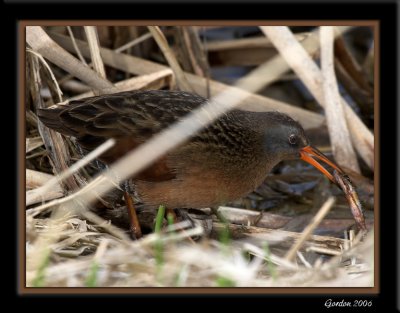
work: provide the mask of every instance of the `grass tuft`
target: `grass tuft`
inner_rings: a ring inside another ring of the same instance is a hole
[[[86,279],[85,284],[86,287],[96,287],[97,285],[97,280],[98,276],[99,266],[98,262],[94,261],[93,261],[90,268],[89,273]]]
[[[48,266],[50,262],[50,249],[46,249],[43,260],[41,264],[33,281],[33,287],[42,287],[44,286],[45,276],[45,271]]]

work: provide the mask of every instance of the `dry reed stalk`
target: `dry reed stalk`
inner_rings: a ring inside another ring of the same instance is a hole
[[[362,67],[360,66],[347,47],[342,35],[340,35],[336,38],[334,46],[335,50],[335,54],[339,61],[345,69],[346,71],[352,78],[357,84],[357,85],[363,89],[367,93],[372,95],[373,91],[367,80],[365,78]]]
[[[224,206],[220,206],[217,211],[227,222],[235,224],[243,225],[254,226],[272,229],[277,229],[283,227],[293,218],[285,216],[266,212],[262,212],[245,209],[229,207]]]
[[[42,194],[35,196],[30,195],[31,191],[27,191],[26,199],[26,205],[28,206],[39,202],[52,200],[55,199],[60,198],[64,196],[64,192],[61,186],[58,184],[52,187],[52,189],[48,191],[44,194]],[[37,188],[45,184],[49,181],[55,178],[55,176],[44,173],[27,169],[26,170],[26,188],[29,189]]]
[[[26,138],[26,153],[27,153],[34,150],[39,147],[43,145],[44,144],[42,138],[40,137],[34,137],[30,138]]]
[[[254,48],[275,48],[269,38],[264,37],[260,36],[260,37],[245,38],[241,39],[228,40],[212,41],[207,44],[207,50],[210,52],[214,51],[229,50],[236,50]],[[307,32],[308,33],[299,33],[295,34],[296,39],[301,42],[307,38],[311,34]]]
[[[236,239],[242,242],[249,242],[256,243],[259,245],[266,241],[271,245],[275,244],[289,245],[294,244],[305,235],[302,233],[295,232],[278,229],[272,229],[261,227],[230,224],[227,225],[219,222],[213,222],[213,226],[212,237],[218,236],[221,231],[228,227],[232,239]],[[307,246],[312,246],[329,249],[337,251],[341,251],[343,247],[348,240],[331,236],[311,235],[306,240]]]
[[[373,113],[373,98],[372,94],[368,93],[364,89],[360,88],[356,81],[352,78],[335,55],[335,68],[337,77],[340,82],[343,86],[346,91],[357,104],[361,111],[362,115],[368,116]]]
[[[27,49],[27,51],[35,55],[39,59],[46,69],[49,74],[49,75],[54,86],[55,92],[56,93],[58,97],[58,101],[61,102],[62,100],[62,96],[63,94],[55,77],[50,67],[43,57],[43,56],[34,51],[30,49]],[[50,83],[49,86],[51,85]]]
[[[360,173],[360,169],[358,164],[357,157],[353,148],[346,121],[343,105],[340,98],[340,95],[334,69],[334,51],[333,47],[334,39],[334,30],[332,26],[321,26],[320,29],[321,51],[321,62],[322,84],[324,95],[324,105],[328,128],[334,157],[337,163],[342,166],[345,166],[358,173]]]
[[[36,115],[30,110],[28,110],[30,109],[26,110],[26,122],[30,124],[36,128],[37,128],[38,124],[38,119]]]
[[[294,264],[272,253],[267,253],[258,245],[243,243],[236,241],[231,244],[228,251],[219,243],[213,240],[204,240],[202,245],[189,245],[184,242],[184,233],[180,233],[180,239],[176,238],[173,233],[169,232],[161,237],[156,233],[134,242],[117,241],[113,237],[87,230],[65,230],[63,234],[70,233],[67,237],[56,244],[51,244],[51,249],[60,256],[59,251],[71,251],[72,245],[84,246],[85,242],[89,241],[88,237],[97,238],[90,241],[98,247],[97,258],[68,257],[61,262],[53,261],[46,267],[44,278],[46,286],[85,287],[85,281],[87,274],[91,269],[94,261],[99,264],[97,287],[171,286],[194,287],[216,286],[216,279],[222,276],[232,280],[236,286],[267,287],[279,286],[294,287],[323,285],[332,287],[347,286],[370,286],[370,281],[371,269],[367,264],[359,262],[369,258],[367,254],[371,249],[371,240],[367,244],[358,245],[343,253],[340,257],[319,265],[315,264],[312,269]],[[162,280],[156,275],[158,266],[153,260],[155,255],[154,244],[160,240],[169,248],[163,251]],[[363,265],[359,277],[352,277],[353,270],[344,268],[342,263],[343,257],[352,258],[356,256],[359,260],[358,265]],[[30,268],[27,273],[27,278],[30,283],[35,276],[35,270]],[[251,261],[243,257],[243,250],[257,257]],[[64,225],[57,225],[59,229]],[[267,260],[264,264],[260,260]],[[272,270],[275,274],[271,278]],[[106,244],[108,249],[103,249]]]
[[[63,89],[63,90],[71,92],[80,94],[88,92],[89,93],[91,89],[91,88],[77,80],[73,79],[75,80],[70,79],[72,80],[67,80],[60,84]]]
[[[84,26],[84,28],[88,42],[92,61],[94,70],[100,75],[100,77],[106,80],[106,75],[104,66],[100,53],[99,45],[99,41],[96,28],[95,26]],[[101,90],[94,90],[95,95],[99,95],[102,94]]]
[[[31,189],[39,187],[43,185],[49,181],[49,180],[54,179],[54,176],[49,174],[33,170],[27,169],[26,170],[26,187],[27,189]],[[56,185],[53,187],[58,190],[62,190],[60,185]]]
[[[180,89],[186,91],[193,92],[193,89],[190,84],[180,66],[177,60],[164,35],[161,30],[158,26],[147,26],[153,36],[163,54],[174,73],[176,77],[177,84]]]
[[[204,60],[205,62],[204,52],[202,51],[201,44],[196,32],[195,33],[192,27],[178,27],[177,29],[179,34],[181,35],[183,44],[192,68],[195,74],[201,77],[206,77],[206,71],[204,67]],[[199,63],[203,61],[203,64]],[[203,55],[203,58],[200,57]]]
[[[333,205],[335,201],[335,199],[336,198],[330,197],[323,205],[318,212],[313,218],[309,224],[303,231],[300,238],[297,241],[287,253],[284,258],[289,261],[292,261],[294,257],[295,257],[297,252],[308,239],[316,227],[319,225],[322,220],[330,210]]]
[[[67,26],[67,30],[72,41],[72,43],[75,49],[76,53],[78,56],[81,62],[87,66],[89,66],[84,58],[81,53],[78,46],[77,45],[75,39],[75,37],[70,26]]]
[[[36,189],[32,190],[27,193],[26,201],[26,205],[32,204],[39,199],[44,196],[56,186],[57,186],[64,180],[65,180],[71,176],[76,172],[95,159],[103,153],[112,147],[115,143],[115,139],[109,139],[94,150],[89,153],[83,158],[81,159],[64,171],[55,176],[45,184]]]
[[[205,50],[200,40],[197,30],[193,27],[187,26],[189,27],[177,27],[178,33],[180,36],[183,43],[183,48],[187,55],[194,73],[199,76],[207,79],[206,89],[205,93],[207,98],[210,98],[210,82],[209,84],[210,76],[210,70]]]
[[[61,68],[67,71],[88,84],[90,86],[96,89],[100,90],[109,88],[113,88],[113,85],[108,81],[102,78],[95,72],[86,66],[82,66],[82,63],[58,45],[52,40],[40,26],[26,26],[26,41],[32,48],[35,51]]]
[[[55,173],[60,173],[68,169],[70,157],[69,152],[62,139],[61,135],[43,126],[43,124],[39,122],[38,128],[49,155]],[[41,80],[39,72],[39,67],[38,58],[32,54],[29,59],[30,65],[30,90],[35,107],[40,108],[44,108],[45,106],[40,95],[41,85]],[[68,190],[75,190],[79,187],[77,183],[72,177],[65,181],[65,184]]]
[[[269,98],[255,94],[250,93],[243,90],[240,92],[247,93],[247,98],[238,106],[242,109],[253,111],[267,111],[276,110],[287,113],[300,122],[305,129],[320,127],[323,123],[324,119],[321,115]],[[107,65],[138,75],[149,74],[163,70],[168,69],[166,66],[136,57],[123,54],[117,54],[113,51],[105,48],[101,48],[101,53],[104,61]],[[207,80],[196,75],[186,73],[186,77],[199,95],[206,96],[204,87],[207,83]],[[51,36],[56,42],[69,51],[74,52],[74,48],[69,37],[55,33],[51,33]],[[235,90],[236,88],[210,79],[210,86],[211,96],[217,95],[228,88]],[[90,55],[87,44],[81,40],[76,40],[79,47],[85,57]],[[265,73],[266,77],[270,77],[271,73]],[[259,81],[265,78],[259,77]],[[285,65],[284,61],[281,62]]]
[[[149,32],[150,33],[146,33],[135,39],[114,50],[115,52],[120,53],[121,53],[126,50],[154,36]]]
[[[166,69],[151,74],[135,77],[122,81],[116,83],[115,86],[119,92],[124,91],[134,90],[153,89],[159,89],[169,85],[173,85],[173,73],[171,69]],[[87,92],[70,98],[69,101],[74,100],[80,99],[93,96],[95,94],[92,92]]]
[[[318,48],[318,42],[313,43],[304,47],[295,39],[292,33],[287,27],[267,26],[262,26],[261,29],[270,39],[274,44],[282,56],[303,82],[319,103],[324,107],[324,98],[322,84],[322,74],[319,68],[311,58],[308,52]],[[374,136],[353,111],[341,96],[341,100],[344,106],[347,124],[349,128],[353,144],[362,158],[372,170],[374,167]]]

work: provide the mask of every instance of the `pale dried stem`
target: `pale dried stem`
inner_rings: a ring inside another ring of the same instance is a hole
[[[76,53],[78,56],[81,62],[87,66],[89,66],[84,58],[81,53],[78,46],[77,45],[75,39],[75,37],[70,26],[67,26],[67,30],[72,41],[72,43],[75,49]]]
[[[315,228],[319,225],[322,220],[330,210],[332,207],[335,201],[335,197],[330,197],[323,205],[318,212],[313,218],[309,224],[303,231],[300,238],[297,241],[291,248],[287,253],[284,258],[289,261],[292,261],[298,251],[308,239],[311,235]]]
[[[103,78],[106,79],[106,75],[104,66],[100,53],[99,45],[99,41],[96,28],[95,26],[84,26],[84,28],[88,42],[90,51],[91,53],[91,58],[93,65],[94,70]]]
[[[37,195],[30,194],[30,191],[27,191],[27,201],[26,205],[34,204],[39,202],[53,200],[64,196],[64,192],[60,184],[53,186],[53,188],[45,193],[41,194],[35,194]],[[50,180],[54,179],[55,176],[44,173],[27,169],[26,170],[26,188],[28,189],[37,188],[45,184]]]
[[[128,49],[148,39],[152,37],[153,36],[150,32],[145,34],[144,34],[137,38],[131,41],[116,49],[114,51],[118,53],[122,53],[123,51]]]
[[[52,175],[34,170],[26,169],[26,188],[30,189],[39,187],[43,185],[55,177]],[[55,185],[54,188],[59,189],[57,190],[62,190],[60,185]]]
[[[318,41],[312,42],[308,46],[304,41],[304,47],[295,39],[292,33],[287,27],[282,26],[262,26],[261,29],[269,38],[274,44],[281,55],[289,65],[296,73],[319,103],[324,107],[324,97],[322,84],[323,78],[320,70],[309,54],[318,47]],[[353,144],[356,149],[362,158],[372,170],[374,167],[374,136],[349,106],[347,102],[341,96],[341,100],[344,106],[347,124],[349,128]]]
[[[277,110],[288,114],[299,121],[305,129],[320,127],[323,123],[324,119],[321,115],[299,108],[287,104],[283,102],[255,94],[250,93],[242,90],[243,93],[247,93],[247,97],[239,106],[241,109],[253,111],[266,111]],[[168,69],[166,66],[136,57],[124,54],[118,54],[109,49],[101,48],[101,52],[104,62],[108,65],[124,71],[127,71],[133,74],[140,75],[149,74],[163,70]],[[198,94],[207,97],[205,87],[207,83],[207,79],[189,73],[185,73],[187,78]],[[52,38],[69,51],[74,52],[74,49],[69,38],[63,35],[55,33],[51,33]],[[236,89],[236,88],[210,79],[210,90],[212,96],[217,94],[229,88]],[[77,39],[77,43],[85,57],[90,56],[87,44]],[[262,80],[271,75],[276,76],[280,74],[275,71],[271,71],[271,73],[265,73],[265,77],[258,78]],[[282,61],[284,67],[286,62]]]
[[[44,127],[42,123],[38,123],[38,129],[41,136],[46,147],[47,151],[49,151],[49,155],[53,168],[56,173],[59,173],[67,169],[70,158],[69,152],[60,134],[56,133],[56,132]],[[32,56],[27,60],[31,63],[30,70],[30,91],[34,105],[38,108],[45,108],[42,97],[40,95],[41,86],[42,86],[39,70],[39,65],[38,58],[32,54]],[[72,177],[65,182],[67,189],[72,190],[76,189],[78,186],[76,182]]]
[[[360,173],[360,169],[358,164],[357,157],[353,148],[346,121],[343,105],[341,101],[337,82],[334,70],[334,30],[332,26],[322,26],[320,29],[321,51],[321,61],[322,83],[324,95],[324,105],[328,128],[334,157],[337,163],[342,166],[345,166],[358,173]]]
[[[275,46],[271,42],[269,38],[260,36],[260,37],[245,38],[241,39],[228,40],[214,41],[207,43],[207,50],[211,52],[211,51],[232,50],[242,49],[257,48],[272,48]],[[295,34],[296,39],[301,42],[305,40],[311,33],[301,33]]]
[[[42,139],[39,135],[39,137],[26,138],[26,153],[27,153],[34,150],[39,147],[43,145],[44,144]]]
[[[43,56],[36,52],[30,49],[27,49],[27,52],[29,52],[35,55],[41,62],[45,67],[49,73],[51,78],[51,80],[53,83],[57,92],[58,97],[58,101],[62,102],[62,96],[63,94],[55,77],[50,67],[43,57]]]
[[[192,91],[193,93],[193,88],[191,87],[189,82],[179,64],[174,53],[170,47],[164,35],[158,26],[147,26],[153,36],[158,45],[165,57],[167,61],[174,73],[176,77],[177,84],[181,90],[188,91]]]
[[[288,245],[299,240],[303,237],[303,233],[289,231],[285,230],[260,227],[231,224],[226,224],[218,222],[213,222],[213,233],[217,234],[228,226],[228,228],[231,234],[232,238],[240,240],[244,242],[255,242],[259,244],[266,241],[271,244],[281,243],[284,245]],[[336,237],[315,235],[310,235],[307,239],[307,250],[309,246],[313,246],[341,251],[341,247],[345,245],[348,240]]]
[[[187,27],[183,27],[182,30],[183,41],[187,51],[189,58],[191,64],[193,68],[195,74],[202,77],[206,77],[205,73],[201,66],[200,65],[196,55],[199,55],[200,51],[200,46],[198,42],[196,42],[196,47],[193,47],[194,43],[193,44],[190,35],[189,30]]]
[[[53,63],[85,82],[92,87],[100,90],[108,88],[113,88],[113,85],[108,81],[102,78],[95,72],[86,66],[84,66],[81,62],[66,51],[53,41],[40,26],[28,26],[26,29],[26,41],[32,48],[35,51]]]
[[[118,92],[131,90],[154,89],[159,89],[163,87],[167,86],[172,83],[173,73],[171,69],[166,69],[151,74],[135,77],[116,83],[115,86],[117,88]],[[75,100],[93,96],[93,92],[88,92],[72,97],[68,100]],[[109,93],[113,93],[112,91]]]
[[[112,147],[115,143],[115,139],[109,139],[94,150],[87,154],[87,155],[58,175],[53,177],[47,182],[42,186],[33,190],[28,191],[26,197],[26,205],[30,205],[36,202],[39,202],[41,198],[45,197],[46,194],[50,191],[56,186],[59,186],[61,182],[72,175],[80,169],[95,159],[103,153]]]
[[[95,26],[84,26],[84,28],[86,35],[88,41],[91,58],[93,64],[93,68],[100,76],[101,77],[106,80],[106,74],[103,62],[100,54],[98,34]],[[94,89],[93,91],[96,96],[99,95],[108,93],[107,92],[107,90],[100,90]]]

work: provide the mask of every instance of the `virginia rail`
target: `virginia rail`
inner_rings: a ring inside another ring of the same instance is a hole
[[[234,200],[249,193],[259,186],[273,167],[283,160],[300,158],[316,167],[331,180],[336,183],[332,175],[311,156],[315,157],[340,172],[343,172],[315,148],[311,147],[300,124],[285,114],[277,112],[256,112],[232,110],[183,144],[171,151],[148,168],[131,179],[136,190],[145,206],[157,207],[162,204],[169,208],[201,208],[214,206]],[[147,140],[153,135],[161,131],[207,101],[205,98],[188,92],[152,90],[154,91],[131,91],[74,100],[66,104],[58,104],[46,109],[38,109],[38,117],[46,126],[65,135],[76,137],[78,144],[84,149],[89,151],[95,148],[107,139],[113,137],[116,141],[115,146],[98,158],[105,163],[109,164]]]

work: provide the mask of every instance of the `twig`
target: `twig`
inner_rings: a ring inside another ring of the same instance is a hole
[[[322,84],[322,73],[318,67],[300,43],[296,40],[291,32],[287,27],[267,26],[262,26],[261,30],[269,37],[286,61],[297,74],[320,104],[324,107],[324,100]],[[349,126],[352,142],[362,158],[372,170],[374,167],[374,136],[351,109],[343,98],[340,99],[344,103],[347,125]],[[311,48],[315,48],[318,43],[314,43]],[[310,46],[304,44],[310,52]]]
[[[69,152],[62,139],[60,134],[59,134],[54,131],[44,127],[42,123],[38,123],[38,128],[50,157],[55,173],[59,173],[67,169],[70,158]],[[39,92],[41,88],[41,80],[39,72],[39,67],[38,58],[32,54],[31,58],[27,59],[31,62],[30,71],[30,90],[35,108],[44,108],[44,104]],[[64,182],[68,190],[73,190],[79,188],[77,183],[72,177]]]
[[[50,180],[55,176],[44,173],[27,169],[26,170],[26,188],[31,189],[29,188],[34,188],[42,186]],[[28,196],[30,191],[27,192],[27,200],[29,197],[29,202],[27,202],[26,206],[33,204],[43,201],[53,200],[65,196],[62,188],[59,184],[56,185],[50,190],[44,194],[39,195],[35,196]]]
[[[329,212],[335,201],[335,198],[331,197],[324,203],[324,204],[318,212],[311,221],[309,225],[303,231],[301,236],[288,252],[285,256],[285,260],[291,261],[295,256],[297,252],[302,246],[312,233],[313,231],[319,224],[328,212]]]
[[[360,170],[355,152],[352,145],[351,140],[345,118],[344,110],[342,104],[336,79],[334,69],[334,57],[333,53],[334,31],[333,26],[321,26],[320,29],[321,51],[321,62],[322,82],[324,94],[324,105],[333,153],[335,159],[339,165],[346,166],[355,172],[360,173]]]
[[[88,42],[94,69],[102,78],[106,79],[106,75],[104,65],[102,59],[100,55],[99,42],[96,27],[94,26],[84,26],[84,28]]]
[[[266,38],[265,36],[256,37],[239,39],[230,40],[212,41],[207,44],[207,50],[211,52],[213,51],[230,50],[246,49],[253,48],[273,48],[274,46],[269,38]],[[301,42],[307,38],[311,34],[307,32],[308,33],[301,33],[295,34],[296,39]]]
[[[98,34],[95,26],[84,26],[84,28],[88,42],[92,61],[94,70],[104,79],[106,80],[106,74],[103,62],[100,54]],[[107,93],[107,90],[100,90],[94,89],[93,92],[96,95]]]
[[[338,256],[338,255],[342,255],[342,252],[335,250],[325,248],[321,247],[311,246],[306,249],[307,251],[311,251],[316,252],[322,254]]]
[[[367,78],[370,83],[373,83],[374,81],[374,67],[375,61],[374,63],[375,57],[375,45],[373,42],[370,47],[367,55],[362,66],[363,70],[367,75]]]
[[[243,249],[260,258],[265,259],[270,262],[274,264],[278,265],[284,269],[295,270],[299,269],[292,262],[288,262],[288,261],[278,256],[271,253],[269,253],[268,258],[266,257],[265,252],[257,246],[249,243],[244,243],[243,245]]]
[[[27,109],[26,112],[26,122],[31,124],[32,125],[36,128],[37,128],[38,123],[38,119],[37,117],[31,110]]]
[[[334,46],[335,50],[335,54],[338,58],[340,62],[349,74],[365,92],[371,94],[373,91],[371,87],[365,78],[361,67],[346,46],[346,44],[342,35],[340,35],[336,38]]]
[[[253,111],[264,111],[277,110],[288,114],[299,121],[305,129],[320,127],[325,119],[321,115],[269,98],[255,94],[252,94],[242,90],[243,93],[247,93],[247,98],[238,106],[242,109]],[[163,70],[168,69],[166,66],[136,57],[124,54],[117,54],[113,51],[105,48],[101,48],[101,52],[104,62],[108,65],[124,71],[127,71],[133,74],[140,75],[149,74]],[[195,90],[200,95],[206,96],[204,88],[206,83],[206,79],[200,77],[189,73],[185,73],[188,79]],[[73,52],[74,50],[69,37],[56,33],[51,33],[52,38],[63,47],[69,51]],[[211,95],[215,95],[229,88],[235,90],[236,88],[210,79]],[[90,56],[87,44],[77,39],[77,43],[81,50],[84,56]],[[266,73],[267,78],[271,75],[278,75],[274,69],[273,73]],[[282,60],[282,65],[287,67],[286,63]],[[259,80],[264,79],[264,77],[259,77]]]
[[[55,77],[52,70],[51,70],[49,66],[43,57],[43,56],[30,49],[27,49],[27,52],[29,52],[35,55],[40,60],[47,70],[51,77],[51,79],[54,84],[56,88],[58,97],[58,101],[61,102],[62,100],[62,96],[63,94]]]
[[[185,49],[188,55],[193,69],[195,74],[199,76],[207,79],[206,84],[206,90],[207,98],[211,97],[210,96],[210,88],[209,84],[210,72],[209,66],[206,53],[202,44],[199,37],[197,30],[193,27],[178,27],[178,30],[181,30],[182,35]]]
[[[99,90],[109,88],[113,88],[113,85],[108,81],[102,78],[95,72],[86,66],[82,66],[82,63],[55,43],[45,32],[40,26],[28,26],[26,29],[26,41],[32,48],[32,49],[63,69],[67,71],[88,84],[90,86]]]
[[[39,147],[43,145],[44,144],[42,138],[39,136],[40,137],[26,138],[26,153],[27,153],[34,150]]]
[[[34,199],[39,199],[56,186],[60,184],[60,182],[64,180],[92,161],[107,150],[111,148],[115,143],[115,139],[109,139],[101,145],[71,166],[66,170],[58,175],[53,177],[47,183],[42,186],[27,193],[26,202],[27,205],[33,204]]]
[[[42,186],[50,180],[54,178],[54,175],[52,175],[45,173],[28,169],[26,169],[26,189],[30,189]],[[61,186],[59,184],[58,186],[54,186],[54,188],[62,190]]]
[[[114,51],[118,53],[122,53],[123,51],[128,49],[148,39],[152,37],[153,35],[149,32],[150,33],[146,33],[135,39],[114,50]]]
[[[27,191],[26,196],[26,206],[29,206],[34,204],[52,200],[58,199],[65,196],[65,195],[61,187],[60,186],[60,191],[56,188],[47,192],[43,194],[40,194],[32,193],[34,190]]]
[[[277,229],[282,227],[286,225],[292,218],[290,217],[274,214],[269,213],[237,208],[233,208],[224,206],[220,206],[217,211],[218,215],[228,222],[241,225],[248,225],[260,227],[273,229]]]
[[[339,80],[345,89],[352,98],[357,104],[360,109],[362,114],[367,118],[373,114],[373,102],[374,100],[372,95],[361,88],[359,86],[349,74],[337,58],[335,56],[335,68],[337,75],[338,80]]]
[[[266,241],[271,245],[275,246],[279,244],[283,246],[288,246],[300,239],[303,235],[303,233],[294,232],[285,230],[264,228],[252,226],[247,226],[231,224],[227,224],[218,222],[213,222],[213,235],[218,234],[221,230],[226,229],[226,224],[232,237],[232,238],[240,240],[244,242],[247,241],[259,243]],[[329,236],[311,235],[308,239],[307,245],[310,245],[327,248],[341,251],[341,248],[347,240]]]
[[[295,252],[297,253],[297,255],[301,261],[306,267],[307,268],[312,268],[312,266],[305,258],[303,254],[299,251]]]
[[[70,26],[67,26],[67,30],[72,41],[72,43],[79,58],[81,62],[87,66],[89,66],[84,58],[81,53],[78,46],[77,45],[75,39],[75,37]]]
[[[193,91],[193,89],[185,76],[185,74],[182,70],[173,52],[170,48],[166,39],[162,32],[158,26],[147,26],[156,41],[159,47],[163,53],[168,63],[172,69],[176,77],[177,83],[181,90],[189,91]]]
[[[189,31],[190,28],[186,27],[182,27],[181,30],[184,45],[188,54],[191,65],[195,74],[202,77],[206,77],[205,72],[199,63],[198,58],[201,52],[199,43],[198,41],[194,41],[192,40],[193,34],[193,30],[190,34]]]
[[[90,92],[91,89],[85,84],[84,84],[77,80],[69,80],[62,82],[61,85],[64,90],[73,92],[74,93],[81,93]]]
[[[115,86],[117,88],[118,92],[123,91],[133,90],[152,89],[159,89],[166,86],[171,83],[172,79],[172,75],[173,73],[171,69],[166,69],[148,75],[144,75],[132,78],[116,83]],[[87,92],[71,98],[68,100],[73,100],[80,99],[93,96],[93,92]]]

